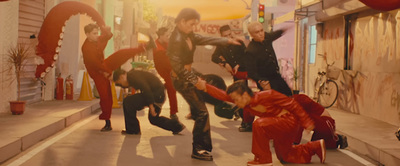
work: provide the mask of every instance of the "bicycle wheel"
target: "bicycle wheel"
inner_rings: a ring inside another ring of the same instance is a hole
[[[335,102],[337,100],[338,94],[338,86],[336,82],[331,80],[327,80],[320,88],[318,94],[318,103],[320,103],[323,107],[328,108],[332,106]]]

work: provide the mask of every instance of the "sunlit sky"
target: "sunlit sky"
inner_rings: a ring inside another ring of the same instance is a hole
[[[250,7],[251,3],[251,0],[149,0],[157,9],[161,9],[164,15],[166,15],[174,17],[178,14],[181,9],[186,8],[194,8],[199,12],[201,16],[201,20],[211,20],[230,19],[234,19],[241,18],[245,16],[250,13],[250,9],[246,9],[247,5]]]

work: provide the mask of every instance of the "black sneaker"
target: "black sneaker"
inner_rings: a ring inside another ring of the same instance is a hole
[[[108,125],[106,125],[99,131],[104,132],[111,131],[112,129],[112,127]]]
[[[347,137],[343,135],[338,134],[339,139],[338,142],[338,146],[341,148],[339,149],[344,149],[348,147]]]
[[[176,131],[173,132],[173,135],[177,135],[181,132],[186,128],[185,125],[184,126],[181,122],[180,125],[182,126],[180,130]]]
[[[240,127],[239,128],[239,132],[252,132],[252,124],[250,123],[242,123]]]
[[[212,161],[213,159],[212,155],[211,154],[210,155],[208,151],[204,150],[197,150],[199,151],[194,151],[191,156],[191,157],[196,159],[208,161]]]
[[[171,114],[170,116],[170,120],[171,119],[179,120],[178,116],[175,114]]]
[[[142,133],[140,132],[129,132],[124,129],[121,131],[121,134],[126,135],[139,135]]]

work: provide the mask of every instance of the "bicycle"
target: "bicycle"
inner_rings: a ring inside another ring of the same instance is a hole
[[[340,74],[341,70],[338,68],[333,66],[334,62],[332,64],[328,64],[327,60],[325,60],[327,66],[326,71],[319,71],[315,83],[314,98],[315,96],[316,101],[324,107],[327,108],[331,107],[336,101],[338,96],[338,86],[335,80],[337,80]]]

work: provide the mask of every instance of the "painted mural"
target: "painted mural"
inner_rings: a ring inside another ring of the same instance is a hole
[[[323,35],[323,50],[324,50],[323,54],[326,55],[326,61],[327,59],[329,64],[330,63],[335,62],[335,66],[338,66],[343,65],[344,55],[344,21],[341,19],[337,19],[339,20],[335,20],[328,22],[325,23],[325,29]],[[324,61],[322,65],[326,65]]]
[[[400,41],[400,10],[387,13],[381,13],[371,16],[359,18],[353,23],[350,35],[350,45],[352,64],[352,70],[343,71],[340,80],[338,80],[339,90],[338,107],[342,109],[350,112],[367,116],[396,125],[400,125],[400,66],[400,48],[396,47]],[[340,56],[332,48],[328,53],[332,52],[333,59],[340,60]],[[334,34],[335,30],[329,32]],[[341,43],[337,42],[336,46]]]
[[[278,62],[280,67],[280,72],[282,77],[287,83],[290,88],[293,89],[294,79],[294,73],[293,62],[293,58],[278,58]]]

